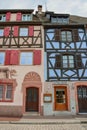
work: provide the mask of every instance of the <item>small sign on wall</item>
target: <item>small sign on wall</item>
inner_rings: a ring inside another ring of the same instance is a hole
[[[45,94],[44,94],[43,98],[44,96],[44,101],[45,103],[49,103],[52,102],[52,94],[47,93]]]

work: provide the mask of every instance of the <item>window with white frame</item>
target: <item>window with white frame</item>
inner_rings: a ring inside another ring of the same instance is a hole
[[[6,90],[6,96],[5,94],[6,98],[5,96],[6,99],[11,99],[12,97],[12,86],[11,85],[7,85]]]
[[[69,22],[69,18],[57,17],[51,17],[51,22],[54,23],[64,24],[68,24]]]
[[[3,36],[4,32],[4,29],[0,28],[0,37]]]
[[[0,52],[0,65],[3,65],[4,64],[5,56],[5,52]]]
[[[67,31],[63,30],[65,31],[61,31],[61,39],[62,41],[66,41],[71,42],[72,40],[72,32],[71,31]]]
[[[5,14],[0,14],[0,21],[4,22],[5,20],[6,22],[6,18]]]
[[[3,97],[3,85],[0,85],[0,101]]]
[[[28,28],[20,28],[20,34],[18,35],[23,36],[28,36]]]
[[[21,52],[20,57],[20,64],[23,65],[32,65],[33,63],[33,52]]]
[[[23,14],[22,17],[22,21],[31,21],[32,19],[32,15],[28,14]]]
[[[74,56],[72,55],[63,55],[63,68],[74,68],[74,63],[75,65],[74,60]]]

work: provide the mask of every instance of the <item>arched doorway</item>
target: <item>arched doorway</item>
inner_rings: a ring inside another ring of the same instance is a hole
[[[83,85],[79,85],[78,87],[77,85],[77,90],[78,104],[79,112],[83,113],[87,113],[87,86]]]
[[[24,78],[23,85],[22,83],[23,87],[23,113],[31,111],[31,112],[36,111],[40,113],[41,113],[41,94],[42,86],[41,79],[39,75],[40,74],[36,74],[38,73],[32,71],[32,72],[27,73]]]
[[[29,112],[34,111],[38,111],[38,109],[39,103],[38,105],[39,101],[39,93],[38,88],[32,87],[30,87],[26,89],[26,112],[27,112],[31,111]]]

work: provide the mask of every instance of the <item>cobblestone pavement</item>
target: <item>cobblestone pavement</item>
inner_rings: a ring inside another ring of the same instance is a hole
[[[87,130],[87,124],[11,124],[7,123],[9,124],[0,124],[0,130]]]

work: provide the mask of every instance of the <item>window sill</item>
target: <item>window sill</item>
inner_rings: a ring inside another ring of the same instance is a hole
[[[0,100],[0,102],[13,102],[12,98],[11,100]]]

